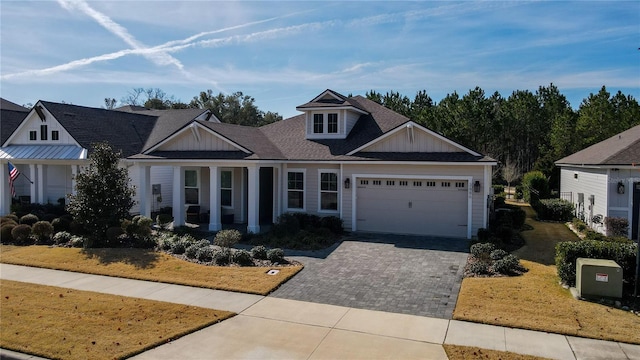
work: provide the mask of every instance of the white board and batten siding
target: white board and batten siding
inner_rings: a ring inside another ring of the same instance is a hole
[[[591,216],[600,215],[604,217],[608,215],[607,207],[608,201],[608,177],[606,169],[595,169],[581,168],[561,167],[561,188],[560,192],[564,194],[571,193],[571,197],[572,201],[576,207],[577,212],[579,208],[578,203],[578,193],[584,193],[584,214],[588,224],[591,225]],[[594,196],[594,204],[591,210],[590,205],[589,196]],[[603,226],[595,226],[594,229],[604,232]]]
[[[380,141],[373,144],[362,150],[362,152],[424,152],[428,153],[457,152],[462,152],[459,148],[449,143],[417,129],[407,129],[407,131],[400,131]]]
[[[157,151],[237,151],[239,149],[228,142],[219,137],[214,135],[207,131],[201,128],[197,128],[193,130],[191,128],[187,128],[165,143],[158,147]],[[194,136],[194,131],[197,131],[199,137]]]

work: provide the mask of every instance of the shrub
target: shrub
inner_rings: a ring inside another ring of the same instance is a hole
[[[47,213],[40,218],[41,221],[46,221],[50,223],[57,217],[55,214]]]
[[[214,239],[214,244],[221,247],[226,248],[231,248],[241,240],[242,234],[237,230],[220,230],[216,235]]]
[[[72,238],[72,236],[69,232],[63,231],[56,233],[53,237],[53,239],[54,243],[59,245],[61,244],[65,244],[70,242]]]
[[[170,252],[177,255],[184,254],[186,250],[186,247],[190,245],[190,243],[182,238],[179,238],[172,242],[170,248]]]
[[[573,217],[574,209],[574,205],[570,202],[566,200],[560,199],[543,199],[536,203],[535,208],[539,219],[545,220],[562,221],[570,221]]]
[[[520,230],[525,223],[526,219],[526,213],[522,208],[518,207],[517,208],[513,208],[511,213],[512,223],[513,227]]]
[[[19,217],[14,214],[9,214],[3,217],[10,220],[12,220],[17,223],[19,222]]]
[[[206,247],[210,247],[210,244],[208,240],[204,240],[197,241],[188,246],[185,250],[185,254],[188,258],[193,259],[197,258],[197,253],[199,249]]]
[[[239,265],[244,266],[249,266],[253,265],[253,260],[252,256],[248,251],[244,250],[237,250],[233,255],[233,262]]]
[[[197,249],[196,253],[196,257],[199,261],[204,262],[211,262],[214,258],[214,249],[209,246],[205,246],[207,247],[201,247]]]
[[[267,258],[267,248],[261,245],[259,245],[254,247],[251,250],[251,256],[256,259],[266,260]]]
[[[492,185],[494,192],[494,194],[497,194],[505,192],[505,188],[504,185]]]
[[[572,223],[572,224],[576,230],[580,232],[584,232],[587,228],[587,225],[581,220],[577,218],[573,218]]]
[[[85,238],[81,236],[73,235],[69,243],[71,247],[77,248],[81,248],[84,247],[85,239]]]
[[[8,244],[12,242],[13,242],[13,238],[11,234],[13,229],[17,226],[19,226],[15,223],[5,223],[7,224],[3,224],[0,228],[0,242],[3,244]]]
[[[515,188],[515,192],[514,196],[516,200],[520,200],[524,198],[524,193],[523,186],[521,185],[517,185]]]
[[[274,248],[267,251],[267,259],[274,263],[280,263],[284,262],[284,252],[282,249],[278,248]]]
[[[32,234],[38,238],[38,243],[46,244],[50,243],[54,230],[52,225],[46,221],[37,221],[32,227]]]
[[[213,261],[216,265],[223,266],[228,264],[231,256],[231,252],[228,248],[226,248],[216,251],[214,251],[213,256]]]
[[[344,233],[343,222],[339,217],[333,216],[329,216],[321,218],[320,223],[321,227],[324,228],[328,229],[334,234],[340,235]]]
[[[516,233],[515,232],[511,224],[509,223],[505,223],[507,224],[502,224],[498,226],[495,232],[498,239],[503,243],[511,243]]]
[[[14,219],[8,216],[5,216],[0,218],[0,226],[7,224],[12,224],[16,225],[18,224],[18,220],[14,220]]]
[[[55,233],[63,231],[69,232],[71,221],[69,218],[65,217],[58,217],[60,218],[55,218],[51,223],[54,229]]]
[[[24,224],[26,225],[33,226],[37,221],[38,223],[39,219],[36,215],[32,214],[26,214],[20,218],[20,224]]]
[[[471,246],[470,251],[472,255],[473,256],[477,259],[489,259],[490,253],[496,249],[496,248],[494,244],[490,243],[478,243]]]
[[[608,236],[628,236],[629,223],[628,219],[620,217],[605,217],[604,221]]]
[[[486,262],[480,261],[476,261],[478,262],[470,263],[468,267],[468,271],[472,274],[477,275],[485,275],[489,273],[489,266]]]
[[[564,282],[571,286],[575,286],[576,266],[577,258],[588,258],[607,259],[615,261],[622,268],[625,281],[632,283],[634,281],[635,273],[637,246],[635,243],[627,243],[589,240],[574,242],[561,242],[556,245],[556,254],[555,261],[559,277]]]
[[[158,243],[158,248],[161,250],[166,251],[170,251],[172,243],[177,240],[179,239],[179,237],[173,234],[169,233],[161,233],[158,237],[157,241]]]
[[[533,206],[541,199],[545,199],[549,197],[549,186],[548,181],[546,177],[542,172],[538,171],[533,171],[526,173],[523,177],[522,183],[523,189],[523,194],[525,201],[529,203]]]
[[[524,271],[525,270],[520,263],[518,258],[515,255],[509,254],[503,258],[495,261],[492,266],[494,271],[501,274],[508,275]]]
[[[495,195],[494,202],[494,207],[497,208],[501,207],[505,205],[505,197],[503,196],[498,196],[500,195],[496,196]]]
[[[498,260],[502,259],[509,254],[504,250],[500,249],[495,249],[497,250],[493,250],[490,254],[490,258],[495,261]]]
[[[300,223],[297,217],[292,213],[286,213],[279,216],[277,220],[277,223],[272,226],[271,233],[276,237],[281,237],[290,236],[298,233],[301,229]]]
[[[24,224],[20,224],[12,228],[11,235],[16,245],[27,245],[32,243],[30,239],[31,231],[31,226]]]

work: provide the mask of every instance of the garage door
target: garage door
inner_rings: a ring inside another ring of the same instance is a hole
[[[468,191],[468,181],[452,180],[390,179],[362,178],[357,180],[356,209],[357,230],[361,231],[453,237],[467,237]]]

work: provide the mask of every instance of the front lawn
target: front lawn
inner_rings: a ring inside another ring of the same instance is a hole
[[[535,221],[533,210],[526,208],[528,216],[526,223],[532,229],[521,232],[527,244],[516,253],[523,259],[522,264],[530,270],[521,276],[494,278],[465,278],[462,284],[453,317],[460,320],[564,334],[591,338],[640,344],[640,317],[630,312],[603,305],[573,299],[569,291],[561,287],[553,261],[556,242],[578,239],[564,224]]]
[[[489,359],[512,360],[545,360],[546,358],[539,357],[530,355],[526,355],[503,351],[484,349],[476,347],[459,346],[455,345],[444,344],[443,346],[446,353],[450,360],[466,360]]]
[[[4,280],[0,280],[1,303],[0,320],[0,347],[24,353],[32,354],[48,358],[81,359],[111,359],[128,357],[223,320],[235,315],[230,312],[162,302],[32,284]]]
[[[161,282],[214,289],[266,295],[274,290],[301,270],[303,266],[286,266],[258,267],[206,266],[178,259],[167,254],[151,250],[128,248],[85,249],[39,246],[30,246],[22,247],[4,245],[0,247],[0,262],[10,264],[30,266],[126,278]],[[267,271],[272,268],[276,268],[281,271],[275,275],[266,275]]]

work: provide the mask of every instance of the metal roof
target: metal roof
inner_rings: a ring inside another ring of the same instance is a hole
[[[0,159],[37,159],[60,160],[83,160],[87,158],[87,150],[81,147],[74,145],[12,145],[0,148]]]

